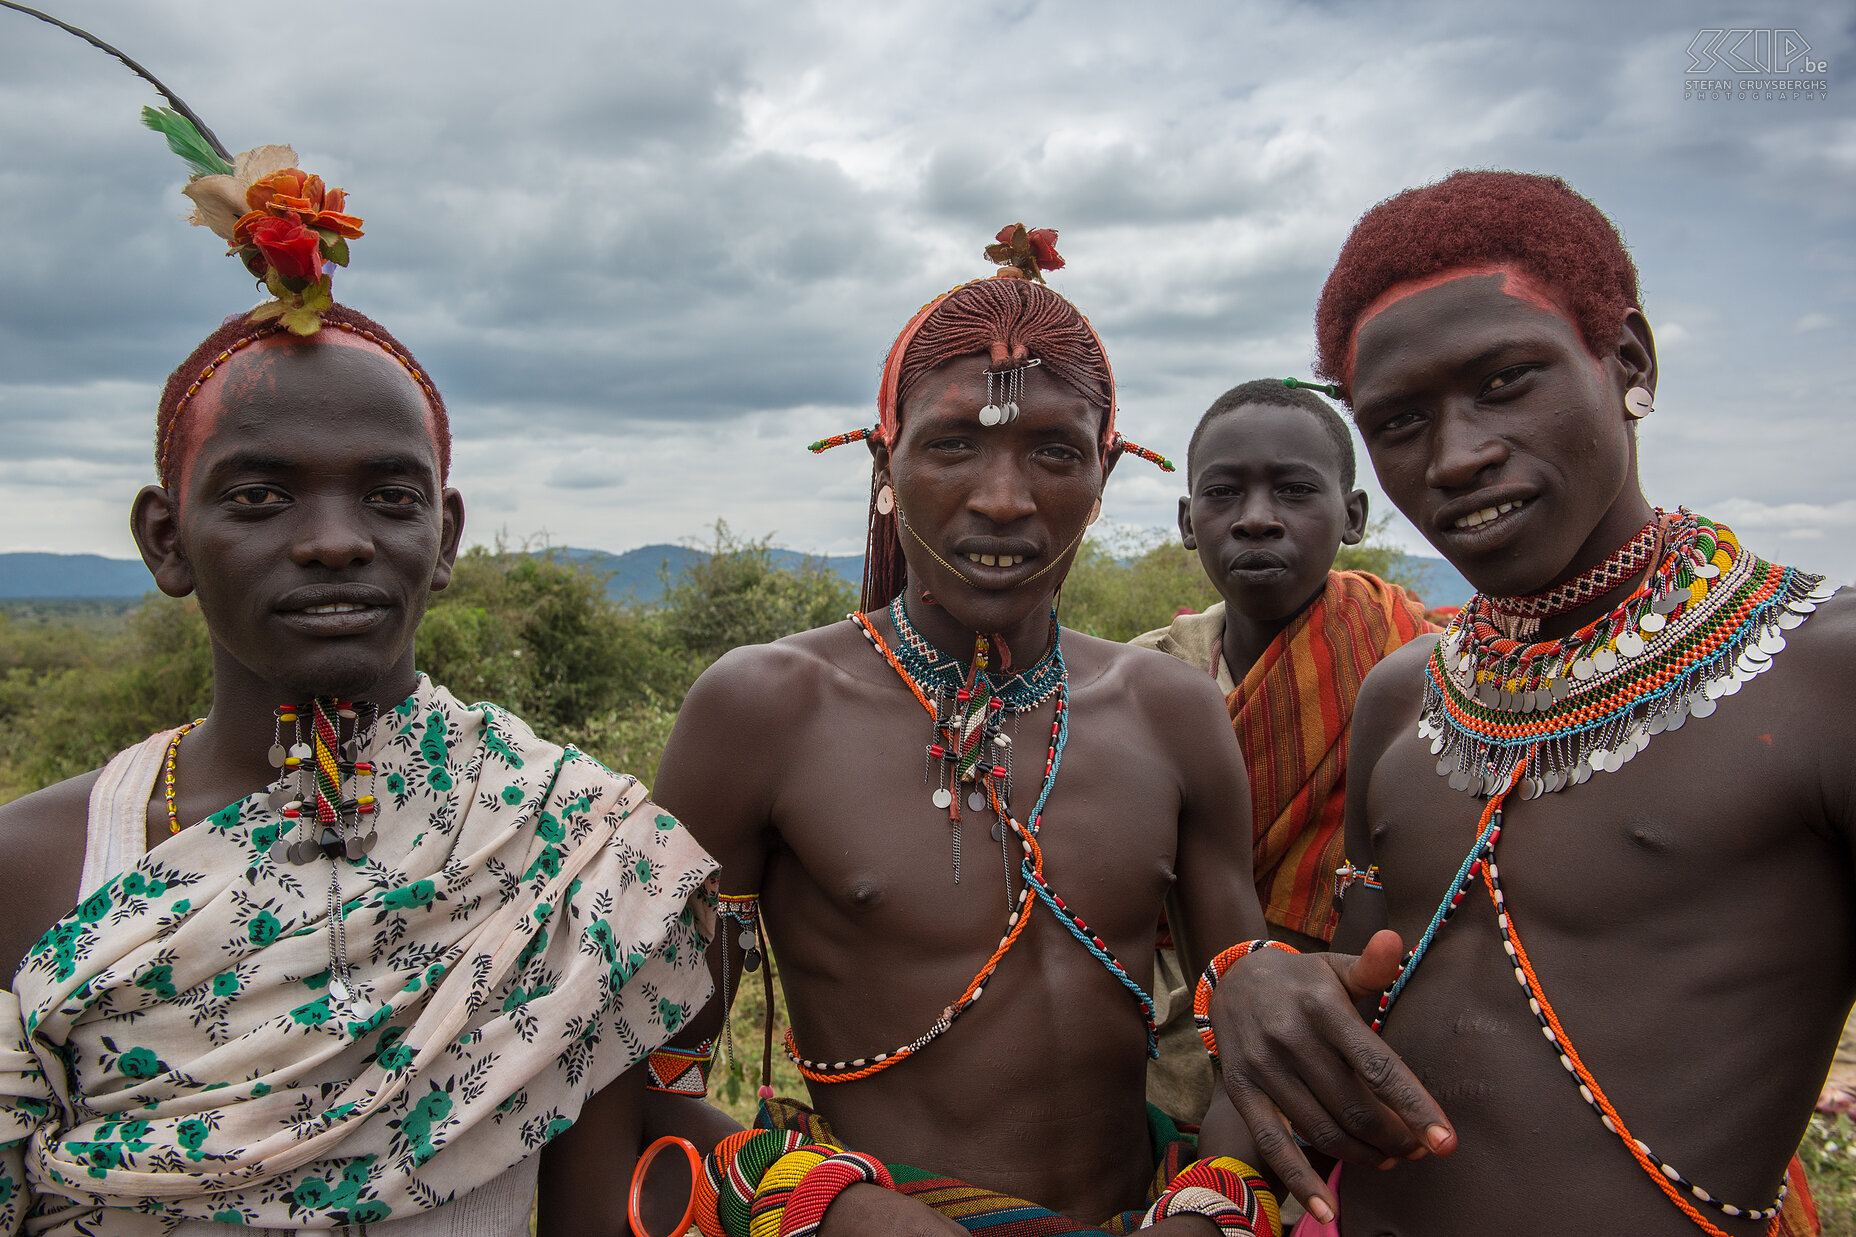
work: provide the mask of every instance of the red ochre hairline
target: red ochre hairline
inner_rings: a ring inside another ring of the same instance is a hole
[[[1502,277],[1502,293],[1560,317],[1581,337],[1581,346],[1590,354],[1590,348],[1585,344],[1578,319],[1563,295],[1521,267],[1511,264],[1489,263],[1459,266],[1402,281],[1385,289],[1360,312],[1349,333],[1342,385],[1352,386],[1360,333],[1370,321],[1393,306],[1417,294],[1464,279],[1491,276]]]
[[[183,497],[194,458],[208,433],[204,421],[188,415],[202,396],[211,401],[218,391],[207,392],[207,382],[249,350],[289,344],[317,344],[357,348],[387,356],[412,378],[421,392],[426,430],[440,464],[441,484],[448,479],[449,454],[442,441],[440,402],[430,380],[410,359],[364,326],[341,321],[325,321],[323,329],[309,338],[291,334],[276,323],[259,324],[237,338],[207,363],[183,393],[167,426],[158,452],[158,481],[178,498]],[[215,400],[208,409],[216,413],[225,411]]]

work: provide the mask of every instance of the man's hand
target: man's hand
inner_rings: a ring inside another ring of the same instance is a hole
[[[1291,1124],[1316,1151],[1351,1163],[1382,1166],[1397,1158],[1416,1159],[1430,1153],[1449,1155],[1455,1148],[1455,1135],[1438,1105],[1399,1058],[1361,1019],[1353,1003],[1378,996],[1395,978],[1404,949],[1398,934],[1385,929],[1375,934],[1360,955],[1296,955],[1261,949],[1238,961],[1219,984],[1210,1008],[1226,1092],[1253,1135],[1259,1151],[1286,1187],[1322,1223],[1334,1219],[1339,1205],[1297,1144]]]

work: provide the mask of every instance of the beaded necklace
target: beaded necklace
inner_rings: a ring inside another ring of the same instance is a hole
[[[899,637],[895,652],[900,671],[932,701],[932,732],[925,752],[924,780],[935,784],[930,801],[949,815],[954,883],[961,879],[961,785],[969,787],[965,805],[976,814],[987,811],[990,799],[1010,803],[1014,746],[1005,724],[1035,709],[1063,689],[1067,673],[1061,658],[1056,615],[1051,612],[1047,651],[1031,668],[996,683],[988,673],[990,663],[986,637],[977,637],[973,660],[966,669],[919,634],[909,620],[900,594],[887,610]],[[991,838],[1000,844],[1010,909],[1012,868],[1005,816],[995,810]]]
[[[313,822],[314,835],[287,842],[281,833],[267,853],[273,864],[307,865],[324,858],[360,865],[379,840],[375,828],[362,832],[362,821],[376,812],[373,763],[360,759],[371,742],[378,716],[378,707],[316,697],[307,705],[285,704],[278,707],[270,763],[284,772],[277,788],[269,795],[269,805],[285,819],[285,832],[296,832],[302,822]],[[339,862],[331,864],[328,898],[330,998],[336,1009],[361,1008],[367,1000],[350,971]],[[366,791],[355,781],[351,798],[344,790],[343,779],[366,777]],[[284,726],[291,726],[291,743],[284,743]]]
[[[1707,718],[1721,699],[1764,671],[1785,645],[1784,631],[1794,628],[1837,588],[1820,577],[1770,563],[1742,550],[1731,529],[1681,510],[1673,516],[1658,512],[1664,553],[1642,585],[1606,616],[1562,639],[1529,644],[1501,635],[1488,598],[1478,596],[1459,614],[1437,644],[1429,660],[1418,732],[1438,758],[1437,771],[1455,788],[1481,797],[1495,793],[1524,762],[1531,769],[1518,785],[1523,800],[1585,782],[1595,771],[1616,772],[1663,731],[1678,729],[1691,717]]]
[[[206,720],[203,716],[179,727],[167,745],[164,760],[164,802],[170,835],[178,834],[181,830],[176,799],[176,768],[178,748],[183,737]]]
[[[1783,1204],[1787,1187],[1764,1209],[1721,1202],[1637,1139],[1576,1051],[1539,980],[1508,909],[1494,854],[1503,828],[1503,804],[1517,788],[1523,800],[1585,782],[1595,770],[1614,772],[1664,730],[1679,729],[1690,716],[1709,717],[1719,701],[1765,670],[1786,644],[1782,632],[1795,628],[1837,589],[1822,578],[1766,562],[1743,550],[1729,528],[1681,510],[1673,517],[1657,512],[1663,549],[1657,568],[1613,613],[1563,640],[1525,647],[1493,630],[1486,598],[1476,597],[1433,650],[1419,728],[1453,787],[1488,797],[1474,843],[1430,922],[1378,1002],[1371,1028],[1378,1032],[1442,927],[1452,918],[1478,876],[1485,885],[1516,977],[1546,1038],[1586,1103],[1672,1202],[1711,1237],[1730,1237],[1690,1203],[1690,1197],[1728,1216],[1769,1221]],[[1511,720],[1516,713],[1536,715],[1530,723]]]
[[[1510,639],[1527,639],[1537,633],[1542,619],[1569,612],[1615,589],[1645,570],[1653,562],[1660,535],[1661,512],[1657,512],[1635,536],[1615,553],[1576,578],[1543,593],[1519,597],[1500,597],[1485,595],[1494,625]]]
[[[993,811],[1019,839],[1023,857],[1019,868],[1024,883],[1010,906],[1005,933],[984,964],[955,1001],[948,1006],[922,1035],[895,1050],[845,1061],[825,1062],[802,1058],[790,1025],[784,1038],[786,1052],[804,1077],[813,1082],[834,1083],[869,1077],[917,1053],[945,1033],[962,1013],[977,1001],[1002,960],[1023,933],[1034,894],[1084,947],[1132,994],[1146,1022],[1149,1057],[1157,1057],[1157,1035],[1152,998],[1134,982],[1109,948],[1050,886],[1045,877],[1043,854],[1038,838],[1044,809],[1054,785],[1068,737],[1067,672],[1062,660],[1059,631],[1053,617],[1050,658],[1055,667],[1055,711],[1043,781],[1027,823],[1013,817],[999,787],[1004,778],[989,775],[980,782]],[[884,641],[867,615],[859,612],[849,616],[907,686],[922,708],[939,723],[941,714],[921,682],[911,675],[902,657]]]

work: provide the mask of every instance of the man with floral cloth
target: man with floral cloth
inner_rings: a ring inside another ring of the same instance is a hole
[[[202,221],[226,238],[277,298],[213,333],[169,379],[157,423],[158,482],[136,496],[132,531],[160,589],[197,597],[211,637],[214,677],[207,718],[153,735],[95,770],[0,808],[0,844],[14,879],[0,914],[0,959],[13,979],[0,998],[0,1233],[119,1236],[309,1230],[487,1237],[526,1235],[539,1173],[541,1233],[625,1234],[622,1194],[610,1186],[638,1149],[646,1058],[707,999],[713,861],[633,780],[543,740],[496,705],[464,705],[414,670],[413,638],[430,592],[447,586],[462,529],[463,501],[445,484],[450,446],[444,403],[420,367],[383,327],[332,302],[321,260],[344,263],[361,221],[284,147],[264,147],[188,185]],[[292,253],[307,234],[322,258]]]

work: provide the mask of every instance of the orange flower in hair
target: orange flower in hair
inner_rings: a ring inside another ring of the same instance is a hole
[[[334,232],[341,238],[356,239],[363,235],[360,218],[344,213],[345,193],[342,188],[327,188],[318,175],[304,173],[300,168],[292,167],[266,175],[254,183],[246,191],[247,212],[234,228],[234,244],[244,244],[251,225],[265,215],[297,222],[307,227]]]

